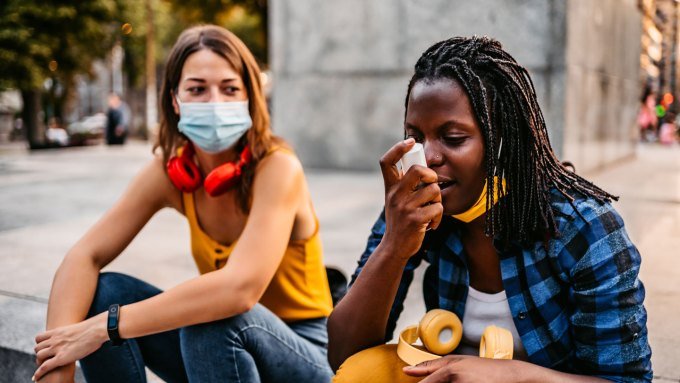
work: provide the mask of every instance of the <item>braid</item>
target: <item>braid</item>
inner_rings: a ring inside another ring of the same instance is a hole
[[[462,86],[469,98],[484,139],[485,148],[487,196],[486,235],[499,235],[506,244],[511,240],[528,241],[548,238],[558,234],[554,215],[551,205],[551,190],[555,189],[567,199],[572,206],[576,195],[591,197],[601,202],[619,199],[610,194],[566,168],[557,158],[552,150],[545,121],[536,97],[535,88],[527,70],[516,62],[512,56],[502,49],[501,43],[493,39],[475,36],[471,38],[457,37],[436,43],[425,51],[415,65],[415,72],[409,83],[405,104],[407,109],[410,91],[418,81],[453,80]],[[492,208],[495,175],[504,178],[509,192],[503,195],[496,208]]]

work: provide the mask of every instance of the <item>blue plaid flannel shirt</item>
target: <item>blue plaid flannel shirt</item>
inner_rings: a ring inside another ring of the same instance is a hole
[[[578,199],[573,203],[585,220],[581,218],[563,196],[552,192],[552,205],[560,235],[556,238],[526,246],[514,242],[508,250],[499,251],[502,277],[513,319],[530,362],[556,370],[599,377],[618,382],[639,382],[652,380],[651,356],[646,325],[647,316],[643,303],[645,292],[642,282],[638,278],[641,256],[625,231],[622,219],[609,203],[601,204],[592,199]],[[446,216],[438,229],[427,234],[422,247],[408,262],[390,312],[386,333],[386,342],[392,338],[415,269],[424,261],[429,263],[424,276],[423,294],[427,310],[438,308],[449,310],[463,318],[469,283],[464,251],[456,221]],[[385,229],[384,211],[373,227],[365,250],[352,277],[352,284],[383,237]],[[495,240],[496,249],[501,249],[500,242]]]

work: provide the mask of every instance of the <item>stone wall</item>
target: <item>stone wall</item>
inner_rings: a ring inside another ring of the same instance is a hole
[[[634,154],[638,133],[636,119],[641,94],[640,83],[640,37],[642,32],[641,19],[636,0],[570,0],[567,9],[567,26],[566,63],[568,81],[564,121],[564,158],[573,161],[579,171],[597,169]]]
[[[352,0],[271,0],[270,5],[271,60],[275,83],[273,95],[273,129],[292,143],[306,166],[378,170],[377,161],[384,152],[402,136],[405,91],[414,64],[422,52],[437,41],[458,35],[486,35],[496,38],[532,75],[555,149],[561,155],[564,144],[565,121],[570,122],[569,129],[589,129],[565,120],[565,86],[567,80],[568,40],[574,34],[567,29],[581,25],[567,13],[587,7],[591,0],[478,0],[474,2],[456,0],[386,0],[374,1]],[[629,23],[629,4],[636,0],[626,0],[623,13],[626,19],[607,17],[603,22]],[[617,0],[603,1],[601,7],[617,8]],[[628,52],[616,52],[628,59],[633,56]],[[577,34],[574,38],[591,38]],[[569,113],[579,113],[573,107]]]

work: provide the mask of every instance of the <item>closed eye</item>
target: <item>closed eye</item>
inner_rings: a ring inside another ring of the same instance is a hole
[[[444,141],[447,145],[456,146],[463,144],[469,137],[465,136],[450,136],[448,137],[444,137],[443,139]]]
[[[411,133],[407,132],[405,135],[405,139],[412,138],[418,143],[422,143],[423,139],[422,135],[412,132]]]

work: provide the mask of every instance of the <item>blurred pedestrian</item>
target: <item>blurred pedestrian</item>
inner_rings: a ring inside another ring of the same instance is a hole
[[[116,92],[111,92],[108,97],[107,121],[106,130],[106,141],[108,145],[124,145],[128,133],[128,126],[130,114],[129,108],[125,102],[120,97]]]
[[[326,358],[326,319],[333,306],[323,262],[319,226],[300,161],[281,138],[273,136],[256,60],[246,46],[235,35],[221,27],[208,25],[187,29],[179,37],[168,58],[161,95],[161,121],[158,141],[154,148],[161,151],[137,176],[119,202],[69,251],[55,275],[48,307],[47,331],[36,336],[37,378],[47,381],[73,381],[74,362],[79,359],[85,376],[89,382],[146,382],[144,366],[167,382],[256,382],[260,381],[327,382],[332,374]],[[101,273],[101,269],[116,258],[157,211],[169,206],[185,216],[190,226],[192,255],[201,275],[164,292],[131,276],[115,273]]]
[[[51,117],[48,121],[46,132],[46,136],[47,140],[50,145],[59,146],[68,146],[69,142],[69,137],[67,131],[60,125],[58,117]]]
[[[677,141],[677,132],[678,128],[676,124],[676,114],[672,112],[668,112],[664,118],[662,123],[659,129],[659,143],[666,145],[674,145]]]
[[[23,119],[19,116],[17,116],[14,120],[13,128],[11,133],[10,136],[10,140],[12,141],[16,140],[25,139],[26,135],[24,131],[24,126]]]
[[[656,113],[656,98],[655,94],[650,87],[646,87],[641,100],[637,119],[640,132],[640,137],[643,142],[656,141],[656,131],[658,120]]]

